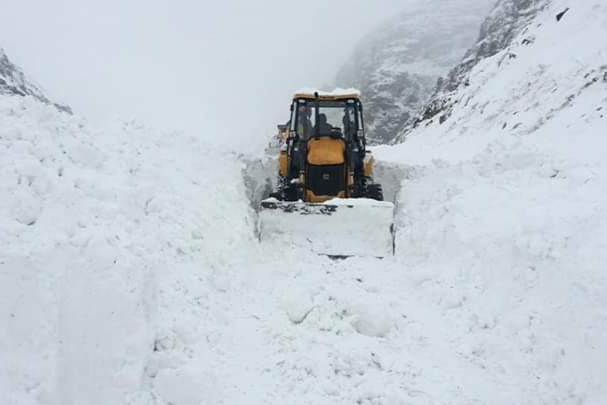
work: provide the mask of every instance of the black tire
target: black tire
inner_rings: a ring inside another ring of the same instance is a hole
[[[300,194],[295,186],[291,185],[284,190],[285,201],[298,201],[300,198]]]
[[[380,184],[368,184],[365,189],[364,197],[366,198],[373,199],[379,201],[383,201],[383,192],[382,188]]]

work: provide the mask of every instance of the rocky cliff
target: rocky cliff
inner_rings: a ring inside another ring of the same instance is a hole
[[[53,105],[60,110],[66,112],[71,113],[71,109],[67,106],[53,102],[47,97],[39,86],[28,80],[22,70],[10,61],[8,57],[2,48],[0,48],[0,94],[5,94],[23,96],[30,96],[46,104]]]
[[[431,99],[422,110],[420,114],[409,121],[408,126],[396,139],[402,141],[410,128],[418,125],[422,122],[437,119],[442,123],[448,119],[451,113],[454,101],[452,96],[459,87],[468,85],[470,72],[480,61],[495,55],[509,46],[517,35],[524,34],[529,24],[538,13],[547,6],[549,0],[500,0],[494,7],[482,24],[477,41],[466,53],[461,62],[451,69],[446,77],[440,79]],[[532,36],[522,38],[522,45],[529,45],[535,40]],[[505,57],[516,58],[516,53],[508,53]]]
[[[407,121],[419,111],[435,90],[437,79],[448,72],[462,57],[478,35],[479,26],[489,10],[493,0],[458,0],[446,2],[441,0],[420,1],[385,23],[361,41],[350,58],[337,75],[337,85],[341,87],[356,87],[361,90],[365,100],[366,110],[366,124],[370,141],[375,144],[391,142]]]

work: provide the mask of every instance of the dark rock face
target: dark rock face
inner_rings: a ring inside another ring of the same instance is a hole
[[[461,58],[474,41],[478,33],[478,28],[494,0],[425,0],[388,21],[361,41],[350,58],[337,75],[336,84],[341,87],[355,87],[362,91],[366,109],[365,114],[368,138],[372,144],[390,143],[405,125],[426,103],[435,89],[437,79],[448,72]]]
[[[466,86],[470,72],[480,61],[496,54],[509,46],[515,36],[522,32],[532,19],[547,5],[549,0],[500,0],[491,11],[489,15],[482,24],[477,42],[466,53],[463,59],[448,74],[444,79],[439,80],[437,87],[431,99],[423,109],[420,115],[412,120],[407,124],[414,127],[423,121],[432,119],[437,116],[441,123],[447,120],[452,109],[451,95],[461,86]],[[403,140],[405,135],[400,135],[399,140]]]
[[[55,103],[49,100],[38,86],[28,80],[20,69],[9,60],[2,48],[0,48],[0,94],[4,94],[22,96],[31,96],[44,103],[54,106],[61,111],[72,113],[71,109],[67,106]]]

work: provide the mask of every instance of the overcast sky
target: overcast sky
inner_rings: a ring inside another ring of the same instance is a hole
[[[182,0],[103,0],[0,0],[2,19],[0,26],[0,44],[11,58],[55,98],[68,104],[98,125],[113,117],[132,118],[163,128],[181,128],[197,132],[212,132],[218,136],[246,132],[249,137],[258,136],[260,131],[272,133],[276,121],[286,121],[291,93],[298,88],[329,83],[360,37],[390,16],[405,8],[409,0],[316,0],[296,1],[274,0],[260,1],[240,0],[208,1]]]

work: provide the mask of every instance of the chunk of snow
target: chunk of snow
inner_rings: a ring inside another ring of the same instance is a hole
[[[289,293],[284,295],[283,301],[283,305],[290,321],[295,324],[301,324],[313,309],[313,303],[309,294],[303,288],[296,289],[294,288],[287,291]]]

